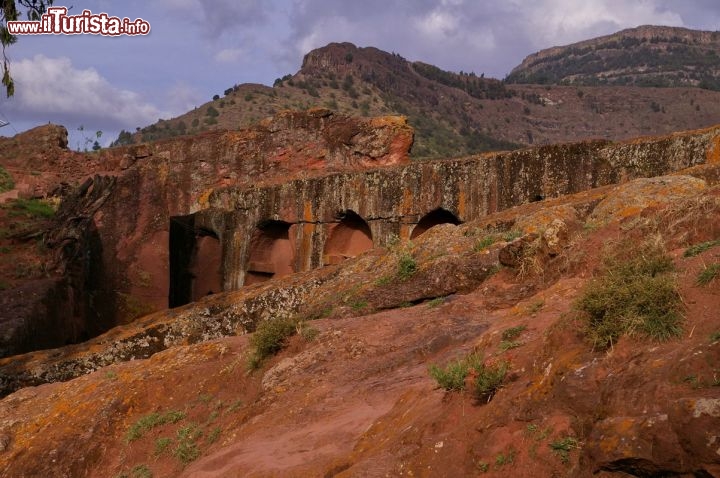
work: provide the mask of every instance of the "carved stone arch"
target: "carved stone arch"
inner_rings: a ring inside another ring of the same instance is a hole
[[[421,218],[417,225],[413,229],[410,239],[414,239],[433,227],[442,224],[450,224],[459,225],[461,222],[454,214],[447,210],[442,208],[438,208],[432,211],[431,211]]]
[[[341,262],[346,259],[354,257],[368,250],[373,248],[373,244],[372,233],[368,224],[364,219],[352,210],[346,210],[338,215],[340,219],[339,223],[333,226],[324,247],[323,260],[324,265],[335,264]]]
[[[250,242],[248,265],[245,281],[245,286],[275,278],[279,278],[293,273],[295,253],[289,235],[291,224],[284,221],[268,220],[259,224]]]

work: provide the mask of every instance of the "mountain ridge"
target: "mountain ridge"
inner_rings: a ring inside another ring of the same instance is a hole
[[[720,92],[695,87],[689,83],[672,89],[644,87],[641,80],[632,85],[596,84],[520,84],[512,77],[503,81],[472,72],[450,72],[420,61],[409,61],[396,53],[389,53],[374,47],[359,47],[346,42],[330,44],[306,53],[299,71],[276,79],[272,87],[255,84],[233,85],[211,101],[173,119],[163,120],[132,133],[122,132],[116,144],[145,141],[218,129],[232,130],[254,124],[285,109],[305,110],[315,107],[323,107],[340,113],[368,117],[382,115],[405,115],[416,131],[416,141],[412,152],[413,158],[454,157],[486,151],[515,149],[520,147],[597,138],[617,140],[636,136],[666,134],[674,130],[702,128],[720,122]],[[670,38],[684,32],[712,43],[720,34],[669,29],[665,27],[640,27],[585,42],[594,42],[631,35],[650,39],[662,32]]]
[[[716,90],[720,89],[720,32],[693,30],[685,28],[644,25],[611,34],[566,45],[548,48],[528,55],[521,64],[514,68],[505,79],[511,83],[590,85],[605,84],[623,86],[629,85],[666,87],[695,86]]]

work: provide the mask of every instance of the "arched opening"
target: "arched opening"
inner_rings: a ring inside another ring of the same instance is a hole
[[[204,296],[222,291],[222,246],[217,234],[212,231],[195,227],[195,219],[194,215],[172,217],[170,221],[169,247],[170,257],[170,283],[168,303],[170,308],[181,306],[197,300]]]
[[[455,215],[448,211],[442,208],[438,208],[428,213],[420,220],[411,233],[410,239],[414,239],[433,227],[442,224],[450,224],[457,225],[461,223]]]
[[[324,264],[326,265],[339,263],[348,258],[352,258],[373,247],[372,233],[369,226],[365,220],[353,211],[348,210],[339,215],[341,219],[339,223],[332,228],[324,249]]]
[[[194,301],[206,296],[222,291],[222,249],[221,244],[217,236],[214,232],[205,230],[200,230],[196,236],[195,250],[192,261],[190,265],[190,272],[193,277],[192,290],[192,300]]]
[[[250,245],[248,268],[245,280],[245,285],[249,285],[285,276],[294,272],[293,262],[294,258],[294,251],[289,236],[290,223],[282,221],[266,221],[258,226]]]

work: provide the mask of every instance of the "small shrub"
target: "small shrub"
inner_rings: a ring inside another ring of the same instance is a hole
[[[499,348],[502,352],[519,347],[524,344],[523,343],[518,341],[501,341],[499,345]]]
[[[587,337],[594,347],[604,349],[610,346],[625,334],[633,335],[637,334],[661,341],[679,336],[682,332],[682,300],[675,277],[669,274],[673,269],[672,261],[659,247],[645,244],[640,250],[626,251],[631,258],[607,257],[605,261],[605,270],[601,276],[587,285],[575,305],[583,315]]]
[[[496,242],[496,239],[492,236],[485,236],[480,239],[477,242],[474,247],[474,252],[478,252],[482,251],[486,249]]]
[[[710,335],[710,341],[712,342],[716,342],[720,341],[720,331],[717,331]]]
[[[317,328],[309,326],[303,321],[298,323],[297,330],[298,333],[305,341],[310,342],[315,340],[320,333],[320,332]]]
[[[505,361],[494,365],[486,365],[481,354],[475,353],[450,363],[443,369],[434,364],[429,367],[430,376],[435,379],[440,387],[447,391],[465,391],[465,380],[472,371],[475,377],[472,393],[475,398],[480,402],[484,401],[489,402],[504,380],[507,372],[508,365]]]
[[[194,424],[190,424],[179,429],[176,435],[177,445],[173,451],[173,455],[184,464],[190,463],[200,456],[200,451],[196,442],[202,435],[202,431]]]
[[[156,439],[155,444],[155,454],[160,455],[165,452],[172,443],[172,439],[168,437],[161,437]]]
[[[492,365],[480,364],[473,367],[477,375],[475,380],[473,394],[476,399],[480,402],[484,401],[489,402],[497,391],[502,385],[506,376],[508,368],[507,362],[502,362]]]
[[[569,463],[569,452],[575,449],[579,449],[579,444],[578,440],[574,437],[565,437],[567,438],[550,443],[549,446],[553,451],[560,459],[564,463]]]
[[[208,444],[212,444],[216,442],[219,437],[221,433],[221,428],[219,427],[215,427],[210,433],[207,437],[206,440]]]
[[[414,258],[408,253],[404,253],[399,257],[398,263],[397,276],[399,280],[403,281],[407,280],[414,275],[417,270],[417,264]]]
[[[389,284],[393,281],[391,276],[384,276],[379,278],[375,281],[375,285],[380,286],[384,286]]]
[[[714,280],[720,275],[720,263],[715,263],[708,266],[698,274],[697,281],[698,285],[704,286],[707,285]]]
[[[294,319],[286,318],[280,318],[262,321],[257,327],[250,339],[250,344],[253,348],[250,358],[250,368],[255,369],[259,367],[265,359],[277,353],[286,345],[287,339],[297,332],[297,323]]]
[[[495,463],[497,467],[501,467],[505,465],[512,464],[514,460],[516,452],[513,448],[506,453],[500,453],[496,456]]]
[[[440,387],[447,391],[461,391],[465,389],[465,380],[469,371],[467,360],[459,360],[450,363],[443,369],[434,364],[430,366],[429,372],[431,377],[435,379]]]
[[[720,245],[720,239],[716,239],[718,240],[709,241],[694,245],[688,248],[684,253],[684,257],[693,257],[698,255],[704,252],[709,249]]]

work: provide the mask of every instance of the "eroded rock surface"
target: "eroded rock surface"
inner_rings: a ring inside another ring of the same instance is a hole
[[[517,207],[460,226],[440,225],[410,243],[367,252],[342,264],[253,286],[243,291],[218,294],[175,311],[154,314],[82,346],[13,358],[29,371],[74,357],[111,356],[127,336],[146,341],[152,356],[136,349],[130,361],[118,354],[111,365],[97,364],[73,380],[22,389],[0,400],[0,471],[7,476],[112,476],[147,469],[155,476],[473,476],[481,472],[490,476],[712,476],[720,471],[719,443],[720,415],[715,383],[720,357],[717,311],[720,301],[717,279],[704,286],[697,283],[697,275],[720,257],[716,246],[685,258],[686,246],[715,239],[720,231],[692,227],[699,215],[708,224],[720,223],[720,186],[709,182],[702,188],[675,189],[670,181],[647,192],[637,180],[637,194],[655,200],[602,226],[589,222],[596,206],[614,195],[632,189],[633,182]],[[664,343],[624,336],[608,351],[594,350],[585,339],[573,304],[601,262],[603,245],[610,241],[640,241],[659,230],[672,258],[686,309],[682,336]],[[487,402],[479,403],[468,394],[441,391],[428,372],[430,364],[445,364],[479,350],[489,363],[508,362],[509,372],[502,388]],[[254,372],[247,373],[248,336],[222,336],[253,329],[258,320],[272,320],[286,313],[316,319],[306,323],[319,331],[314,338],[293,337],[284,351]],[[514,265],[486,274],[482,269],[498,262],[499,252],[523,238],[529,248]],[[156,426],[138,429],[141,419],[155,413]],[[556,234],[558,221],[569,224],[568,237]],[[414,259],[412,273],[400,266],[402,257]],[[529,259],[538,266],[521,275],[521,264]],[[510,329],[520,330],[509,345],[503,334]],[[219,330],[236,314],[232,332]],[[658,200],[669,193],[675,201]]]

